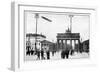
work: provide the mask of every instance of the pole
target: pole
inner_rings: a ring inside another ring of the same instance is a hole
[[[36,22],[36,28],[35,35],[36,33],[35,42],[35,50],[37,50],[37,46],[36,48],[37,42],[37,27],[39,15],[38,13],[35,14]]]
[[[72,19],[73,15],[69,15],[70,21],[70,33],[72,33]],[[71,51],[72,49],[72,39],[70,39]]]
[[[69,15],[70,19],[70,31],[72,34],[72,19],[73,15]]]

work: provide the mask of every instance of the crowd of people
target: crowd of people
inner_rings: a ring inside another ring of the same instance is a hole
[[[30,47],[32,46],[27,46],[26,49],[26,57],[28,55],[29,56],[33,55],[34,57],[36,55],[37,56],[37,60],[45,60],[45,59],[49,60],[50,58],[50,53],[51,51],[50,50],[46,50],[46,51],[42,49],[40,50],[36,49],[38,50],[34,50]],[[69,58],[69,54],[73,55],[71,54],[73,54],[73,50],[69,49],[71,48],[68,48],[61,50],[61,58],[64,59],[66,58],[67,60]],[[55,52],[53,50],[52,52],[52,56],[55,56]],[[57,52],[57,51],[56,50],[56,52]]]
[[[27,56],[36,55],[38,57],[36,58],[40,60],[41,58],[41,60],[46,59],[50,59],[50,51],[49,50],[43,51],[45,50],[40,50],[36,49],[38,50],[34,50],[30,47],[32,46],[27,46],[26,49],[26,56],[29,55]]]

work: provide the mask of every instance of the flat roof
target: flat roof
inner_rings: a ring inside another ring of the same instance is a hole
[[[80,33],[57,33],[57,36],[55,37],[60,38],[80,38]]]

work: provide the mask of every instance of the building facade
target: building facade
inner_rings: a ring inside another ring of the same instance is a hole
[[[30,34],[26,34],[26,53],[29,52],[29,53],[33,53],[33,51],[40,50],[41,50],[41,41],[45,40],[46,38],[47,37],[41,34],[32,34],[28,33]]]
[[[86,40],[82,42],[82,47],[81,47],[83,52],[85,52],[89,53],[89,40]]]
[[[55,49],[54,45],[55,47],[55,43],[45,40],[44,40],[42,41],[41,42],[41,46],[42,50],[47,51],[53,51]]]
[[[61,50],[66,49],[73,50],[78,52],[79,50],[80,38],[80,34],[78,33],[72,33],[68,30],[64,33],[58,33],[57,36],[57,49]],[[68,47],[69,47],[69,48],[68,49]]]

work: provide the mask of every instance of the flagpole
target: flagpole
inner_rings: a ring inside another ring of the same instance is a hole
[[[72,21],[73,15],[69,15],[70,19],[70,31],[72,34]]]

